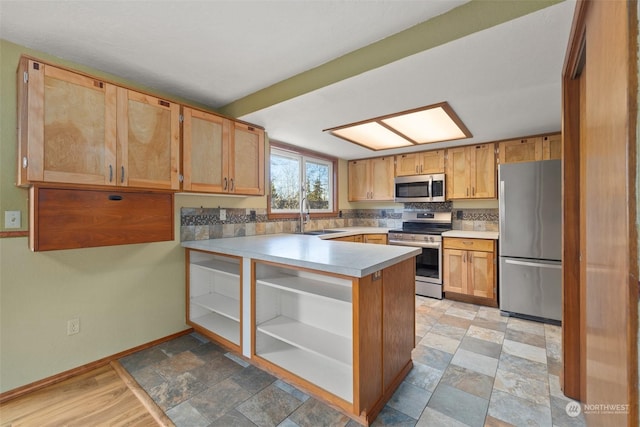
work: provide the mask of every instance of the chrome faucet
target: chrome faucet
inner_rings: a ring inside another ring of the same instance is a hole
[[[304,225],[308,223],[310,219],[310,209],[309,202],[306,195],[305,189],[303,184],[301,188],[301,193],[302,197],[300,207],[300,233],[303,234],[304,232]],[[306,204],[306,215],[304,209]]]

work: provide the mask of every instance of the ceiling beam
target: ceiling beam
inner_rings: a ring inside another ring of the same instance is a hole
[[[240,117],[374,69],[463,37],[495,26],[564,1],[565,0],[521,0],[515,1],[473,0],[450,11],[371,44],[241,98],[224,106],[219,110],[222,114],[233,117]]]

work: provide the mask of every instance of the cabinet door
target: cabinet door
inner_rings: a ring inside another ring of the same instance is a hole
[[[118,88],[118,168],[116,176],[118,185],[147,188],[170,189],[179,189],[179,178],[178,173],[180,136],[179,127],[179,105],[147,95],[123,88]]]
[[[463,294],[467,292],[467,282],[468,278],[467,265],[467,251],[465,251],[454,249],[445,249],[443,256],[444,264],[443,269],[444,273],[443,284],[443,288],[445,292],[451,292]]]
[[[466,147],[460,147],[448,149],[447,167],[446,176],[446,185],[447,199],[462,199],[470,197],[468,159],[468,153]]]
[[[387,235],[385,234],[365,234],[367,235],[363,235],[363,237],[364,243],[377,244],[381,244],[386,245],[387,243]]]
[[[554,135],[546,136],[542,138],[542,153],[543,151],[542,158],[543,160],[558,159],[562,159],[562,141],[561,134],[556,134]]]
[[[231,137],[231,144],[229,164],[229,177],[228,192],[237,194],[256,195],[264,195],[264,131],[260,129],[240,123],[235,122],[232,128]]]
[[[369,164],[368,160],[354,160],[349,162],[348,168],[349,178],[348,176],[349,197],[349,201],[360,201],[369,199]]]
[[[183,171],[184,177],[183,190],[220,193],[224,191],[223,186],[224,178],[228,177],[229,120],[215,115],[184,107],[183,138]]]
[[[494,144],[485,144],[471,147],[468,147],[470,153],[471,187],[470,196],[473,198],[496,198],[496,166],[495,159]]]
[[[419,173],[418,159],[419,155],[418,153],[407,153],[409,154],[396,155],[396,176],[404,176],[415,175]]]
[[[429,151],[420,153],[420,173],[424,174],[443,173],[445,172],[444,163],[444,150],[436,150],[434,151]]]
[[[469,285],[468,294],[475,296],[492,299],[495,297],[495,263],[494,252],[490,252],[468,251]]]
[[[542,138],[528,138],[522,139],[508,141],[499,142],[499,160],[500,164],[541,160],[542,158]]]
[[[19,104],[19,132],[20,138],[19,151],[18,184],[23,185],[33,181],[58,182],[99,185],[115,185],[114,177],[116,145],[116,87],[98,80],[30,60],[25,59],[21,64]]]
[[[390,201],[394,200],[394,158],[390,156],[385,157],[370,159],[371,167],[371,180],[370,199],[372,200],[385,201]]]

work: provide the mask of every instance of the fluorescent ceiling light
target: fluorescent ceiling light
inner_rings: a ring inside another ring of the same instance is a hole
[[[373,150],[381,150],[430,143],[469,138],[473,136],[448,104],[445,102],[392,114],[324,130],[338,137]]]

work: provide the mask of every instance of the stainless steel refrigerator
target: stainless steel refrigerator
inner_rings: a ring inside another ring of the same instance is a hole
[[[561,187],[561,160],[547,160],[543,161],[504,164],[499,166],[499,230],[500,234],[499,247],[499,292],[500,310],[505,314],[518,316],[557,323],[561,320]]]

